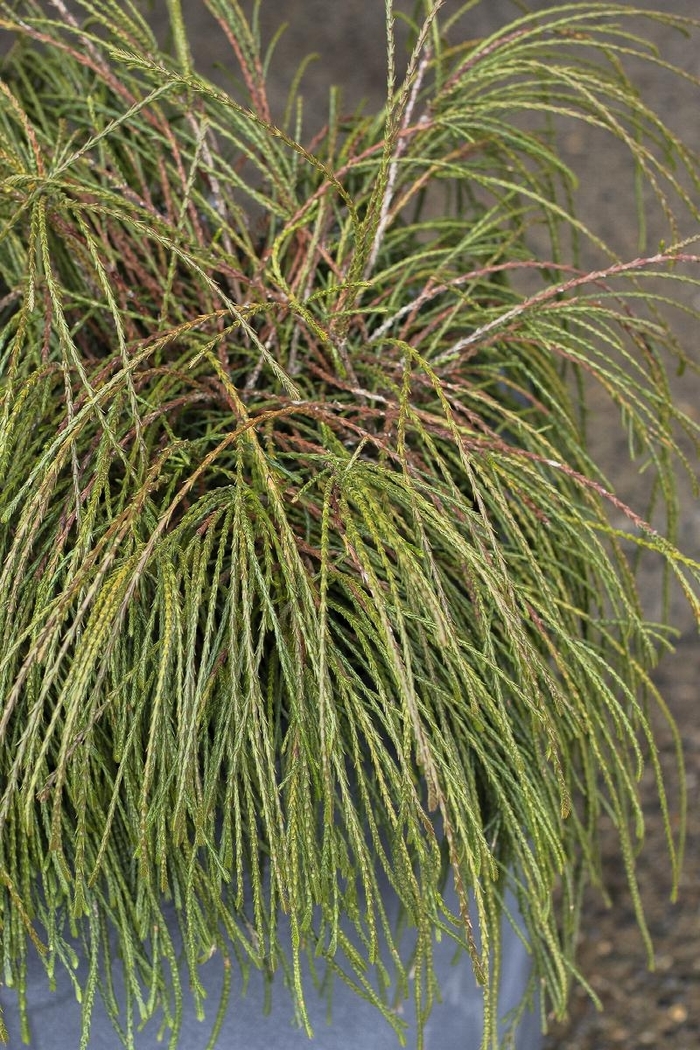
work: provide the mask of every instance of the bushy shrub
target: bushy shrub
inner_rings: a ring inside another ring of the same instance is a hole
[[[203,0],[233,45],[241,90],[227,95],[194,70],[178,2],[170,0],[175,54],[162,52],[132,4],[81,0],[81,23],[60,4],[0,3],[0,26],[17,36],[0,83],[0,549],[0,792],[0,899],[7,975],[21,987],[26,952],[47,942],[46,967],[68,965],[76,930],[93,964],[84,1000],[86,1034],[99,965],[111,967],[108,935],[116,931],[135,1000],[176,1027],[179,993],[162,901],[174,899],[196,998],[200,956],[215,948],[270,973],[284,969],[305,1019],[299,960],[304,953],[355,983],[400,1031],[392,996],[407,993],[411,965],[422,1016],[434,1000],[430,949],[437,930],[468,952],[487,993],[487,1041],[493,1041],[501,907],[506,886],[514,889],[526,923],[544,1015],[562,1015],[573,978],[582,886],[599,876],[596,842],[600,814],[613,818],[642,929],[633,858],[644,828],[636,784],[644,762],[653,764],[667,812],[647,705],[661,704],[649,674],[668,636],[646,618],[634,581],[635,552],[654,552],[697,610],[698,566],[674,548],[674,467],[699,434],[668,391],[667,367],[685,360],[663,315],[698,261],[679,233],[696,214],[697,161],[659,121],[624,73],[629,57],[664,64],[640,35],[640,18],[682,21],[613,3],[573,2],[521,17],[486,40],[460,42],[460,19],[425,3],[405,73],[395,73],[391,3],[387,3],[389,80],[383,113],[344,115],[332,96],[327,127],[305,146],[295,81],[285,122],[273,123],[265,88],[266,54],[235,0]],[[574,176],[562,159],[555,132],[562,118],[605,130],[628,146],[645,194],[668,215],[670,245],[621,261],[573,215]],[[650,509],[625,506],[589,455],[585,408],[590,387],[601,387],[649,481]],[[379,870],[387,873],[418,936],[415,958],[401,961],[377,886]],[[291,922],[293,952],[283,959],[277,929],[281,911]],[[579,240],[602,260],[593,272],[576,261]],[[461,914],[445,911],[443,880],[455,883]],[[363,950],[352,949],[339,919],[354,922]],[[680,853],[667,820],[670,861],[676,874]]]

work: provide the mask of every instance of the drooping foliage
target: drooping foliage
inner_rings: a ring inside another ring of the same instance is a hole
[[[236,0],[202,0],[231,42],[241,88],[227,95],[194,69],[178,2],[171,0],[173,55],[163,52],[132,3],[81,0],[77,19],[60,3],[0,2],[0,27],[16,35],[0,81],[0,913],[6,977],[21,989],[27,952],[43,951],[48,971],[69,964],[76,934],[93,964],[84,994],[84,1046],[100,967],[113,967],[108,938],[117,936],[136,1013],[159,1015],[176,1043],[182,994],[163,902],[173,900],[196,999],[199,960],[214,949],[231,955],[234,981],[252,965],[287,976],[304,1022],[301,955],[354,984],[401,1031],[393,1000],[413,983],[421,1017],[434,999],[430,954],[436,929],[469,952],[486,996],[485,1046],[495,1046],[501,900],[513,887],[527,926],[544,1015],[563,1013],[573,978],[582,886],[598,877],[597,826],[603,812],[614,820],[635,901],[634,856],[643,827],[636,783],[645,762],[658,769],[648,705],[662,705],[649,676],[666,635],[647,619],[634,582],[634,552],[654,552],[697,610],[698,566],[674,548],[674,468],[697,449],[697,427],[672,400],[666,370],[683,357],[664,316],[698,261],[680,236],[696,216],[697,162],[659,121],[624,73],[630,59],[664,63],[643,40],[644,19],[679,20],[613,3],[572,2],[519,18],[484,41],[468,38],[468,15],[433,3],[413,25],[414,48],[404,73],[393,48],[392,4],[387,0],[388,102],[382,114],[347,116],[333,94],[326,128],[306,144],[295,85],[285,119],[270,112],[256,18],[247,21]],[[620,259],[573,216],[574,177],[559,154],[555,130],[562,119],[605,130],[628,146],[646,196],[668,216],[670,246],[630,261]],[[651,509],[626,507],[588,454],[585,405],[590,388],[600,387],[648,478]],[[415,957],[401,960],[377,885],[385,871],[417,933]],[[283,959],[279,915],[291,923],[293,951]],[[444,878],[455,884],[459,915],[443,906]],[[596,271],[580,269],[577,242],[600,259]],[[102,987],[126,1044],[133,1030]],[[677,875],[680,848],[667,821],[670,862]],[[339,923],[355,924],[360,950]]]

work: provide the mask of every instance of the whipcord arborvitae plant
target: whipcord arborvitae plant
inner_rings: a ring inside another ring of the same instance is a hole
[[[382,114],[345,116],[334,93],[327,127],[306,146],[296,81],[286,114],[271,114],[264,83],[270,55],[234,0],[202,0],[231,42],[241,86],[229,96],[194,71],[178,1],[170,0],[174,57],[162,52],[131,2],[79,2],[79,23],[61,3],[0,2],[0,26],[17,36],[0,83],[0,547],[0,895],[4,980],[23,991],[27,953],[41,951],[48,971],[72,964],[76,936],[92,963],[84,1000],[84,1047],[98,982],[126,1042],[131,1031],[101,973],[113,966],[108,937],[116,935],[137,1020],[156,1013],[176,1038],[183,994],[162,907],[174,900],[197,1010],[202,1010],[198,966],[214,950],[231,956],[223,1002],[249,966],[287,975],[305,1024],[300,955],[355,985],[401,1031],[396,998],[414,993],[423,1018],[435,996],[430,953],[437,930],[468,952],[486,991],[486,1045],[495,1045],[500,912],[506,886],[514,888],[526,925],[544,1017],[563,1014],[573,979],[582,886],[600,878],[596,832],[602,813],[613,819],[642,930],[633,858],[644,827],[636,785],[644,762],[653,764],[664,814],[668,813],[647,707],[661,705],[649,675],[667,635],[646,620],[633,575],[635,551],[654,552],[697,610],[698,566],[674,548],[674,464],[696,454],[697,428],[672,400],[665,368],[681,356],[663,314],[693,278],[694,249],[679,239],[696,215],[696,161],[653,114],[624,74],[629,59],[666,64],[643,40],[643,18],[676,21],[622,4],[574,2],[522,17],[483,42],[469,38],[469,10],[426,5],[413,27],[415,50],[398,73],[388,1],[388,103]],[[665,211],[672,246],[623,262],[572,215],[573,179],[552,137],[560,117],[607,131],[629,147],[643,194]],[[658,531],[618,498],[586,450],[585,391],[602,387],[645,472]],[[415,956],[400,959],[376,884],[385,870],[417,935]],[[578,268],[576,241],[601,260],[594,274]],[[444,879],[454,884],[461,906],[456,916],[442,905]],[[294,948],[284,958],[277,923],[287,913]],[[670,862],[677,877],[681,848],[666,816]],[[339,924],[343,916],[357,928],[359,949]]]

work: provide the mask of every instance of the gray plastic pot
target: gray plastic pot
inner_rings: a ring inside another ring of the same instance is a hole
[[[217,1050],[373,1050],[398,1050],[399,1044],[395,1033],[374,1007],[362,1000],[338,979],[334,984],[332,1000],[332,1024],[328,1023],[326,1002],[310,988],[307,1005],[315,1036],[312,1042],[294,1023],[291,999],[281,981],[274,982],[270,1013],[264,1014],[264,978],[255,970],[244,995],[236,986],[236,968],[228,1013],[216,1045]],[[482,1036],[482,992],[475,982],[469,959],[462,954],[455,965],[453,944],[445,938],[435,946],[435,962],[442,998],[432,1011],[425,1030],[425,1050],[478,1050]],[[27,997],[32,1050],[78,1050],[80,1043],[80,1012],[68,974],[57,969],[57,989],[52,993],[37,953],[30,947]],[[207,1019],[197,1022],[192,1001],[186,993],[179,1046],[184,1050],[205,1050],[215,1018],[223,974],[222,958],[216,954],[199,970],[208,995]],[[504,919],[500,1016],[519,1004],[531,973],[531,959],[520,937]],[[117,1050],[121,1043],[98,995],[94,1006],[88,1046],[92,1050]],[[12,1048],[21,1046],[16,992],[0,985],[0,998]],[[537,1012],[525,1014],[516,1034],[515,1050],[538,1050],[542,1044]],[[156,1017],[135,1033],[134,1044],[137,1050],[163,1050],[168,1040],[157,1041],[160,1020]],[[411,1050],[417,1046],[413,1001],[405,1002],[402,1016],[409,1026],[406,1046]],[[87,978],[87,965],[82,962],[76,975],[82,984]],[[513,914],[517,914],[512,898],[507,902]],[[117,995],[123,1002],[123,988],[117,988]]]

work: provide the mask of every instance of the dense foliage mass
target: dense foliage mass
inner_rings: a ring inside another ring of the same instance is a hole
[[[602,812],[614,819],[633,892],[635,840],[644,830],[635,784],[645,760],[657,766],[646,702],[661,703],[648,677],[664,635],[646,620],[634,583],[634,552],[656,551],[697,609],[698,567],[673,547],[673,472],[681,440],[694,451],[698,429],[672,401],[665,372],[675,348],[662,308],[693,275],[693,250],[678,241],[697,195],[697,162],[659,122],[624,74],[631,56],[664,64],[640,36],[640,20],[629,4],[574,2],[522,17],[486,40],[460,43],[460,17],[425,4],[406,69],[397,71],[388,1],[388,103],[380,115],[346,115],[333,94],[326,128],[306,146],[295,82],[286,115],[271,114],[264,84],[268,55],[235,0],[202,0],[231,42],[241,91],[227,95],[194,71],[178,3],[170,0],[174,57],[161,51],[132,3],[81,0],[81,23],[60,3],[0,2],[0,27],[17,36],[0,81],[0,901],[6,977],[22,989],[26,952],[44,951],[47,969],[70,965],[76,933],[92,963],[84,1000],[84,1046],[100,967],[112,967],[108,937],[116,932],[136,1013],[160,1015],[176,1037],[182,997],[162,902],[174,900],[195,998],[200,958],[220,949],[241,966],[286,972],[304,1022],[301,954],[352,982],[401,1030],[392,1002],[412,984],[423,1016],[434,998],[430,954],[436,928],[467,950],[486,989],[486,1044],[495,1046],[500,912],[506,885],[514,889],[526,922],[544,1014],[563,1012],[572,979],[582,885],[598,878],[596,828]],[[556,125],[564,118],[606,130],[628,145],[646,198],[666,211],[671,246],[625,262],[587,231],[570,210],[575,180],[556,150]],[[585,401],[591,384],[602,387],[649,479],[650,501],[668,512],[655,529],[616,496],[587,451]],[[376,884],[385,871],[418,933],[414,958],[400,959]],[[445,877],[454,883],[462,907],[452,916],[441,903]],[[294,950],[282,958],[278,915],[289,916]],[[127,1043],[132,1034],[105,983],[101,990]],[[578,240],[601,259],[594,273],[578,267]],[[339,924],[344,916],[357,927],[359,950]],[[680,851],[669,830],[670,859],[676,870]]]

